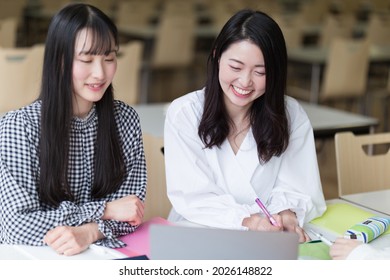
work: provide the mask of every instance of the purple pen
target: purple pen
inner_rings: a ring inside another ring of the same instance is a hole
[[[267,216],[270,221],[272,225],[277,226],[279,226],[275,219],[274,219],[266,208],[260,200],[259,198],[256,198],[255,201],[261,209],[266,216]]]

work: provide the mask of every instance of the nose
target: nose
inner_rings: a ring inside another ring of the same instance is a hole
[[[105,73],[104,64],[100,61],[95,61],[94,65],[93,63],[92,74],[93,78],[100,79],[98,80],[104,79],[105,75]]]
[[[243,87],[247,87],[251,85],[252,83],[252,77],[250,72],[248,71],[244,71],[246,72],[242,72],[240,76],[240,82]]]

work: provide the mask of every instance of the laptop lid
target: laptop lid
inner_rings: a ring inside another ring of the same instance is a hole
[[[224,229],[190,227],[163,225],[151,225],[150,230],[150,259],[155,260],[248,260],[252,259],[265,260],[290,260],[298,258],[298,236],[296,233],[282,232],[272,232],[244,231]]]

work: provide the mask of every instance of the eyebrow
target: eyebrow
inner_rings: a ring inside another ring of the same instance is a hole
[[[78,51],[77,55],[95,55],[90,52],[92,51],[87,51],[83,50],[79,52]],[[107,55],[111,53],[117,53],[117,50],[116,49],[106,52],[104,52],[104,55]]]
[[[244,63],[236,59],[231,58],[230,60],[229,58],[229,60],[243,65]],[[265,67],[265,65],[263,64],[259,64],[255,65],[255,67]]]

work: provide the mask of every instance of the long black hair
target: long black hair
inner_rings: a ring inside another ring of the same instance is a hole
[[[57,207],[61,201],[74,199],[68,183],[68,171],[70,124],[73,116],[72,97],[73,93],[72,72],[76,38],[81,30],[87,28],[92,34],[93,43],[88,53],[95,55],[105,54],[114,49],[118,49],[118,36],[116,27],[109,17],[95,7],[85,4],[70,4],[61,9],[53,18],[50,24],[46,40],[45,49],[41,90],[39,98],[42,104],[41,113],[40,164],[39,194],[42,201]],[[91,193],[93,198],[100,198],[115,191],[122,183],[125,173],[125,166],[121,148],[117,134],[113,105],[113,88],[110,84],[101,100],[95,103],[98,120],[97,142],[95,148],[94,178]]]
[[[266,163],[274,156],[280,156],[288,146],[289,138],[289,126],[285,106],[285,97],[287,74],[287,53],[286,46],[282,31],[274,20],[263,12],[248,10],[241,10],[231,17],[224,26],[214,42],[208,59],[207,70],[207,79],[205,89],[205,97],[204,110],[197,133],[207,148],[215,146],[220,147],[230,132],[229,119],[224,102],[222,89],[219,82],[219,61],[223,52],[232,44],[240,41],[247,40],[257,45],[263,54],[266,70],[266,86],[265,93],[255,100],[250,110],[250,122],[255,140],[257,144],[257,149],[260,162]]]

